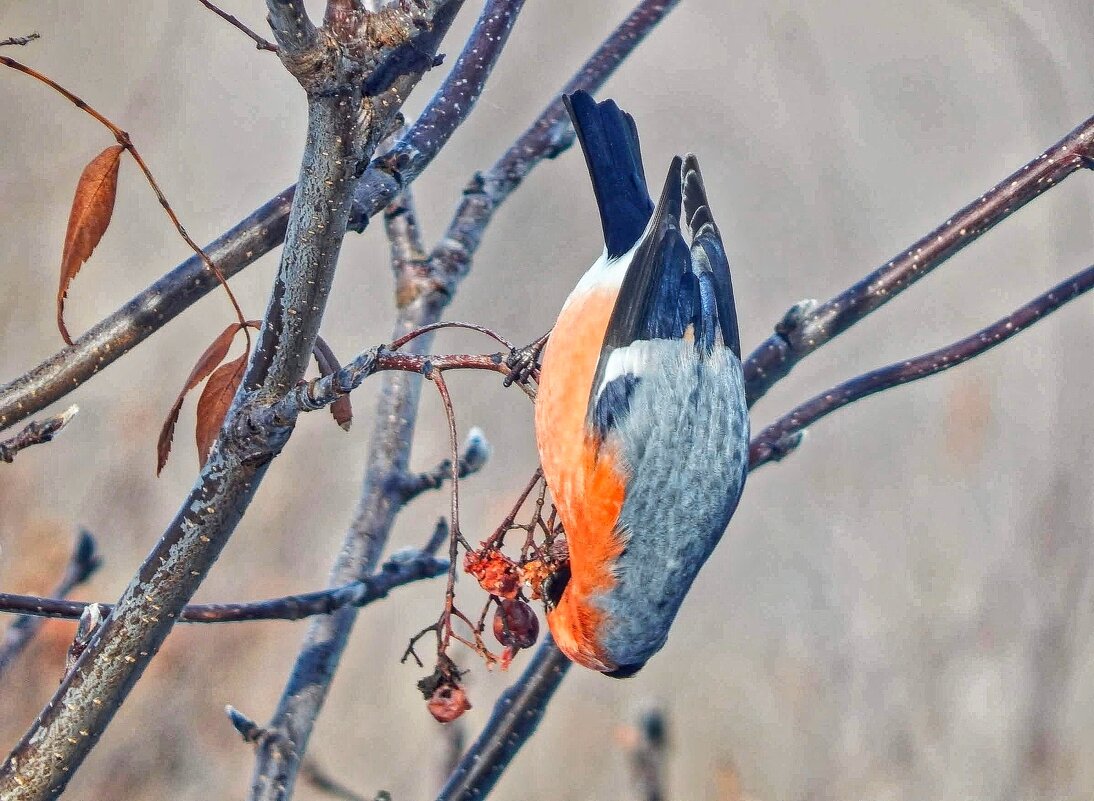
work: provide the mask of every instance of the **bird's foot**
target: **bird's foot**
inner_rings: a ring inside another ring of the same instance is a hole
[[[502,384],[507,387],[516,382],[523,384],[531,377],[538,378],[538,370],[540,357],[550,335],[550,331],[527,346],[512,350],[506,360],[506,365],[511,369]]]

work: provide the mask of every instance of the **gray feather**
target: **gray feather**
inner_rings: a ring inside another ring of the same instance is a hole
[[[720,347],[702,358],[691,343],[680,340],[653,340],[648,368],[633,390],[627,416],[611,435],[630,474],[619,524],[627,546],[616,564],[617,584],[609,591],[592,599],[606,614],[600,641],[612,661],[625,666],[641,665],[663,646],[670,627],[696,575],[720,539],[739,501],[747,471],[749,427],[741,364],[728,348]]]

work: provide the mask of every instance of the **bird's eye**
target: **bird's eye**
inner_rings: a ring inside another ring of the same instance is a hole
[[[546,608],[548,612],[554,610],[558,604],[571,578],[571,571],[569,562],[565,562],[543,582],[543,594]]]

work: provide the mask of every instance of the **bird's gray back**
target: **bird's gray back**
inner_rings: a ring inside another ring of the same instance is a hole
[[[607,613],[601,634],[604,648],[616,664],[639,666],[663,646],[669,628],[698,571],[720,539],[739,500],[747,469],[749,430],[741,364],[726,347],[700,357],[693,344],[684,340],[655,340],[647,343],[649,360],[641,372],[626,417],[611,435],[630,474],[619,522],[626,546],[615,567],[617,583],[611,590],[593,600]]]

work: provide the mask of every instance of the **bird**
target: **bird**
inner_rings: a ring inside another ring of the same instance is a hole
[[[585,158],[603,230],[604,249],[567,298],[550,333],[541,362],[535,410],[535,432],[542,469],[566,537],[569,558],[543,585],[547,621],[554,643],[572,661],[615,678],[632,677],[665,645],[670,627],[694,579],[721,538],[739,502],[747,474],[749,427],[736,309],[727,255],[711,212],[696,156],[673,157],[656,208],[648,194],[636,122],[612,100],[598,101],[582,90],[563,98]]]

